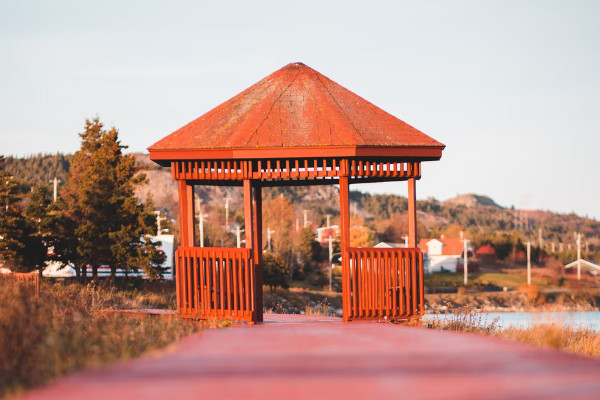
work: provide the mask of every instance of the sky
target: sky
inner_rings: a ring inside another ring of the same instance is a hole
[[[75,152],[86,118],[98,117],[108,126],[116,126],[129,151],[139,152],[290,62],[302,62],[446,145],[441,161],[424,163],[417,189],[418,198],[434,197],[441,200],[465,193],[487,194],[502,206],[579,214],[600,220],[600,1],[484,1],[281,1],[54,1],[0,0],[0,154],[22,156],[35,153]],[[406,184],[380,183],[353,187],[365,192],[406,194]]]

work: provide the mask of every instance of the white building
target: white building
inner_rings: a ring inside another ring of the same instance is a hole
[[[424,254],[424,271],[428,273],[448,271],[456,273],[457,269],[457,265],[463,257],[464,239],[448,239],[442,238],[440,239],[422,239],[419,244],[420,249]],[[470,258],[473,254],[473,251],[469,241],[467,243],[467,254]]]

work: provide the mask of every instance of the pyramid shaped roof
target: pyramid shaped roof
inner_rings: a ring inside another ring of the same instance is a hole
[[[301,63],[292,63],[280,69],[229,100],[157,142],[149,148],[151,158],[155,160],[205,158],[244,158],[301,156],[408,156],[439,159],[444,145],[374,105],[309,67]]]

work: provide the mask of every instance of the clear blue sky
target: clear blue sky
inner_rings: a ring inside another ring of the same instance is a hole
[[[289,62],[301,61],[447,145],[441,162],[425,164],[417,196],[443,199],[470,192],[489,195],[502,205],[576,213],[600,219],[600,1],[392,1],[388,2],[268,1],[51,1],[0,1],[0,154],[19,155],[41,152],[73,152],[79,147],[78,136],[86,119],[97,115],[108,125],[115,125],[131,151],[142,151],[157,140],[229,98]],[[400,184],[359,185],[357,189],[405,194],[405,186]]]

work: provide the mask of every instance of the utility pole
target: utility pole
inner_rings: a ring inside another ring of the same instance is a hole
[[[530,285],[531,285],[531,242],[528,241],[527,244],[527,284]]]
[[[466,239],[463,240],[464,244],[464,285],[466,286],[468,282],[468,240]]]
[[[229,227],[229,201],[232,199],[228,196],[229,197],[225,198],[225,217],[226,221],[225,222],[225,227],[227,231]]]
[[[329,259],[330,265],[329,284],[329,291],[332,292],[332,274],[333,262],[332,264],[333,256],[333,240],[334,240],[332,236],[329,236],[328,240],[329,242]]]
[[[204,247],[204,217],[208,216],[207,215],[200,212],[199,219],[199,231],[200,243],[200,247]]]
[[[577,279],[581,281],[581,234],[577,232]]]
[[[409,245],[408,239],[409,239],[408,235],[405,235],[401,237],[404,239],[404,245],[406,249],[407,247],[408,249]]]
[[[54,177],[54,179],[49,182],[52,183],[53,183],[53,202],[56,202],[57,200],[57,195],[58,183],[62,181],[56,177]]]
[[[306,228],[308,225],[308,211],[310,210],[305,210],[307,209],[303,210],[304,218],[304,227]]]
[[[272,230],[271,230],[269,226],[267,229],[267,248],[270,253],[272,251],[271,240],[271,234],[276,232]]]
[[[542,228],[539,228],[538,231],[538,245],[540,249],[543,249],[543,241],[542,232]]]
[[[240,229],[240,226],[237,226],[236,229],[237,247],[238,248],[242,247],[241,246],[241,232],[245,231],[242,229]]]
[[[327,227],[330,227],[330,223],[331,215],[329,214],[326,215],[327,223]]]
[[[299,218],[296,218],[296,232],[299,232],[300,228],[299,227]]]
[[[201,206],[202,200],[203,199],[197,198],[195,199],[196,205],[196,209],[198,214],[199,220],[199,237],[200,247],[204,247],[204,218],[208,216],[209,215],[204,214]]]
[[[160,235],[162,232],[161,224],[161,220],[167,220],[167,218],[165,217],[161,217],[161,212],[160,210],[158,211],[154,211],[154,213],[156,216],[157,231],[157,235]]]

